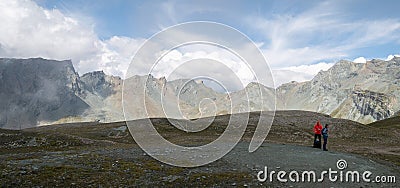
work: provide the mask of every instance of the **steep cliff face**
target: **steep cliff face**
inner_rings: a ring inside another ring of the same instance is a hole
[[[353,119],[358,121],[362,123],[369,123],[374,121],[388,118],[394,115],[394,111],[393,107],[397,102],[396,97],[385,94],[364,90],[354,90],[344,102],[342,102],[340,106],[333,111],[331,115],[335,117],[338,117],[346,119]]]
[[[79,90],[79,77],[76,73],[72,65],[71,61],[61,61],[47,60],[39,58],[29,59],[16,59],[0,58],[0,127],[7,128],[23,128],[35,126],[38,124],[55,121],[66,116],[76,116],[83,113],[89,107],[82,99],[75,95],[75,92]]]
[[[39,125],[85,121],[100,121],[107,122],[123,120],[121,101],[122,80],[118,77],[106,75],[101,71],[87,73],[80,77],[75,71],[71,61],[62,61],[48,60],[40,58],[22,59],[17,59],[1,58],[0,64],[0,127],[5,128],[15,129],[31,127]]]
[[[388,118],[394,114],[392,108],[395,102],[395,97],[391,97],[385,94],[381,93],[374,92],[368,91],[354,91],[352,95],[352,98],[354,105],[359,112],[360,113],[365,116],[369,115],[373,118],[377,120],[380,120]]]

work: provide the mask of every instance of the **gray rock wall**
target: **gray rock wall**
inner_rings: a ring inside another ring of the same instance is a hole
[[[84,112],[89,107],[82,99],[75,95],[75,91],[77,83],[78,76],[75,72],[73,67],[71,61],[61,61],[47,60],[39,58],[29,59],[13,59],[1,58],[0,63],[0,127],[7,128],[23,128],[35,126],[41,122],[52,122],[57,120],[66,116],[76,116]]]

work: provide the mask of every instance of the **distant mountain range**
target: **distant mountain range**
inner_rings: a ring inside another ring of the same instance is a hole
[[[228,94],[216,92],[201,82],[182,79],[169,81],[164,78],[155,78],[150,75],[130,77],[125,83],[134,91],[144,91],[146,85],[146,93],[137,93],[141,97],[131,99],[127,105],[136,118],[157,117],[163,117],[165,109],[169,117],[177,118],[182,117],[193,118],[251,111],[267,111],[273,109],[275,104],[274,95],[276,91],[276,110],[301,110],[318,112],[328,114],[334,117],[353,120],[363,123],[368,123],[398,115],[400,110],[400,57],[394,57],[391,61],[371,60],[364,64],[342,60],[326,71],[321,71],[310,81],[300,83],[294,82],[285,84],[275,89],[266,87],[257,83],[250,83],[245,89]],[[107,75],[100,71],[87,73],[81,76],[75,71],[71,61],[58,61],[39,58],[23,59],[0,58],[0,128],[18,129],[40,125],[72,122],[91,121],[111,122],[125,120],[122,111],[122,79],[118,77]],[[146,98],[146,111],[141,104],[140,98]],[[178,104],[181,111],[175,110]]]

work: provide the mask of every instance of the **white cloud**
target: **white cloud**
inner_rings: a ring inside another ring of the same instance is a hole
[[[395,19],[377,20],[364,20],[353,22],[343,18],[344,13],[331,2],[323,2],[296,15],[276,15],[269,18],[258,16],[249,16],[246,20],[249,26],[259,31],[263,31],[265,42],[261,47],[263,53],[272,67],[276,86],[292,81],[296,81],[300,82],[310,80],[321,70],[326,70],[331,67],[334,63],[322,63],[314,64],[315,62],[328,61],[336,61],[350,56],[349,51],[355,50],[361,48],[382,44],[400,39],[400,21]],[[356,62],[361,62],[365,63],[366,59],[363,56],[354,60]]]
[[[275,87],[278,87],[283,84],[291,82],[291,81],[302,82],[311,80],[313,77],[314,76],[305,73],[290,71],[292,70],[282,70],[278,69],[276,70],[272,70],[273,75],[275,80]]]
[[[59,59],[80,59],[88,54],[92,54],[96,53],[97,42],[97,38],[91,26],[87,26],[70,17],[64,15],[56,9],[50,10],[43,9],[31,1],[23,1],[19,0],[15,1],[0,1],[0,20],[2,20],[0,27],[1,56],[24,57],[40,56]]]
[[[363,20],[354,21],[346,18],[346,14],[333,2],[327,0],[296,15],[283,14],[277,15],[268,18],[261,16],[256,16],[252,15],[246,18],[248,25],[258,31],[262,31],[264,40],[269,41],[262,46],[262,50],[267,59],[274,68],[278,68],[308,64],[323,61],[339,60],[350,56],[349,52],[354,50],[400,40],[400,21],[397,19]]]
[[[17,1],[0,1],[0,20],[5,20],[0,26],[0,56],[7,57],[27,58],[32,57],[40,57],[52,59],[72,59],[76,69],[81,74],[91,71],[98,70],[102,70],[106,73],[116,75],[123,77],[133,57],[134,53],[145,40],[118,36],[114,36],[105,40],[100,40],[94,30],[94,24],[64,14],[56,9],[49,10],[39,6],[34,1],[15,0]],[[166,76],[181,65],[185,61],[206,57],[213,60],[221,62],[215,74],[221,78],[226,77],[225,81],[229,82],[235,79],[228,79],[235,75],[240,78],[244,85],[254,80],[251,72],[242,64],[238,63],[239,60],[233,58],[221,49],[206,50],[192,46],[181,52],[174,50],[163,59],[164,63],[157,67],[153,73],[156,77]],[[201,67],[193,65],[192,71],[197,72],[207,72],[206,70],[214,67],[206,66]],[[228,72],[217,72],[224,66],[233,71],[234,75],[226,76]],[[168,15],[174,17],[174,7],[169,6],[166,2],[165,7],[168,11]],[[191,33],[186,32],[175,37],[190,38]],[[236,83],[231,82],[231,89],[235,89],[239,87]],[[180,77],[189,76],[180,71]],[[134,69],[142,69],[140,64]],[[138,72],[143,72],[148,70],[138,70]],[[192,73],[188,70],[188,74]]]
[[[182,78],[192,78],[198,76],[204,76],[211,77],[219,81],[230,91],[242,89],[249,83],[255,80],[251,69],[237,57],[227,50],[212,45],[200,44],[192,44],[194,45],[182,46],[167,53],[154,68],[152,74],[156,77],[166,76],[167,80],[172,80]]]
[[[293,81],[302,82],[307,81],[313,79],[316,74],[321,71],[325,71],[332,67],[335,63],[327,63],[323,62],[318,64],[308,65],[292,66],[279,69],[274,69],[273,72],[274,77],[276,86],[279,86],[285,83],[287,83]]]
[[[363,57],[359,57],[355,59],[354,58],[353,62],[358,63],[366,63],[367,60]]]
[[[303,73],[314,76],[321,71],[325,71],[332,67],[335,64],[333,63],[329,63],[321,62],[321,63],[309,65],[307,65],[293,66],[280,69],[281,70],[288,70],[296,72]]]
[[[243,18],[241,14],[236,14],[241,17],[238,21],[243,21],[258,34],[262,35],[264,38],[257,43],[271,67],[281,75],[275,77],[276,83],[286,82],[290,78],[298,81],[302,81],[311,79],[313,74],[306,73],[302,71],[297,76],[291,76],[291,70],[285,68],[303,65],[308,65],[323,61],[337,61],[341,59],[352,57],[352,51],[365,48],[396,41],[400,41],[400,19],[371,19],[371,17],[363,17],[363,19],[356,19],[351,17],[351,13],[344,11],[342,5],[347,3],[339,3],[332,1],[323,1],[307,8],[298,13],[289,10],[282,14],[277,7],[276,14],[267,12],[264,14],[249,14]],[[187,12],[193,13],[193,6],[183,3],[177,3],[173,1],[169,1],[167,6],[163,5],[163,9],[167,18],[174,23],[186,20]],[[226,13],[221,10],[217,10],[221,12]],[[278,75],[275,71],[274,75]]]
[[[78,70],[82,72],[86,72],[91,71],[95,69],[99,70],[103,70],[106,74],[117,75],[123,77],[133,57],[135,52],[145,40],[143,39],[135,39],[124,37],[115,36],[105,41],[99,41],[98,52],[94,55],[88,56],[88,58],[80,60],[76,66]]]
[[[392,60],[394,57],[400,57],[400,54],[391,55],[393,54],[390,55],[389,54],[385,60],[386,61]]]
[[[400,21],[395,19],[379,20],[366,20],[355,22],[344,21],[331,2],[324,2],[297,15],[281,15],[268,18],[251,16],[247,18],[249,25],[265,34],[265,41],[256,43],[273,69],[273,73],[277,85],[294,80],[299,81],[310,80],[320,70],[325,70],[334,64],[328,63],[312,63],[330,60],[336,60],[350,56],[348,52],[355,49],[400,40]],[[134,53],[145,40],[119,36],[115,36],[101,41],[94,30],[94,24],[65,14],[56,9],[46,9],[29,0],[16,0],[14,1],[0,1],[0,56],[21,58],[36,57],[41,57],[53,59],[71,59],[80,74],[95,70],[103,70],[108,74],[123,76],[128,67]],[[242,63],[229,57],[220,50],[206,50],[192,49],[185,51],[173,51],[163,60],[169,62],[159,67],[159,76],[165,76],[168,72],[181,65],[182,61],[186,61],[191,59],[207,57],[221,62],[242,79],[244,84],[254,80],[253,75]],[[189,9],[179,3],[169,2],[160,4],[162,13],[156,16],[160,20],[166,19],[173,23],[182,21],[178,17],[208,10],[209,6],[196,6]],[[187,38],[190,33],[183,33],[179,37]],[[354,61],[365,61],[365,58],[358,58]],[[205,71],[197,67],[193,71]],[[186,12],[183,14],[175,14],[180,11]]]
[[[14,1],[0,1],[0,19],[2,22],[0,25],[0,56],[5,57],[23,58],[38,57],[61,60],[68,59],[72,60],[77,70],[80,74],[95,70],[103,70],[107,73],[122,76],[129,63],[134,52],[144,40],[140,39],[134,39],[123,37],[113,37],[104,41],[99,39],[95,32],[91,23],[85,23],[77,19],[65,15],[57,9],[48,10],[38,6],[35,2],[27,0],[16,0]]]

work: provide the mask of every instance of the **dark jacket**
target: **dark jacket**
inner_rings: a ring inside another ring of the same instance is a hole
[[[321,132],[322,132],[323,137],[328,137],[328,135],[329,129],[325,127],[326,128],[323,128]]]

